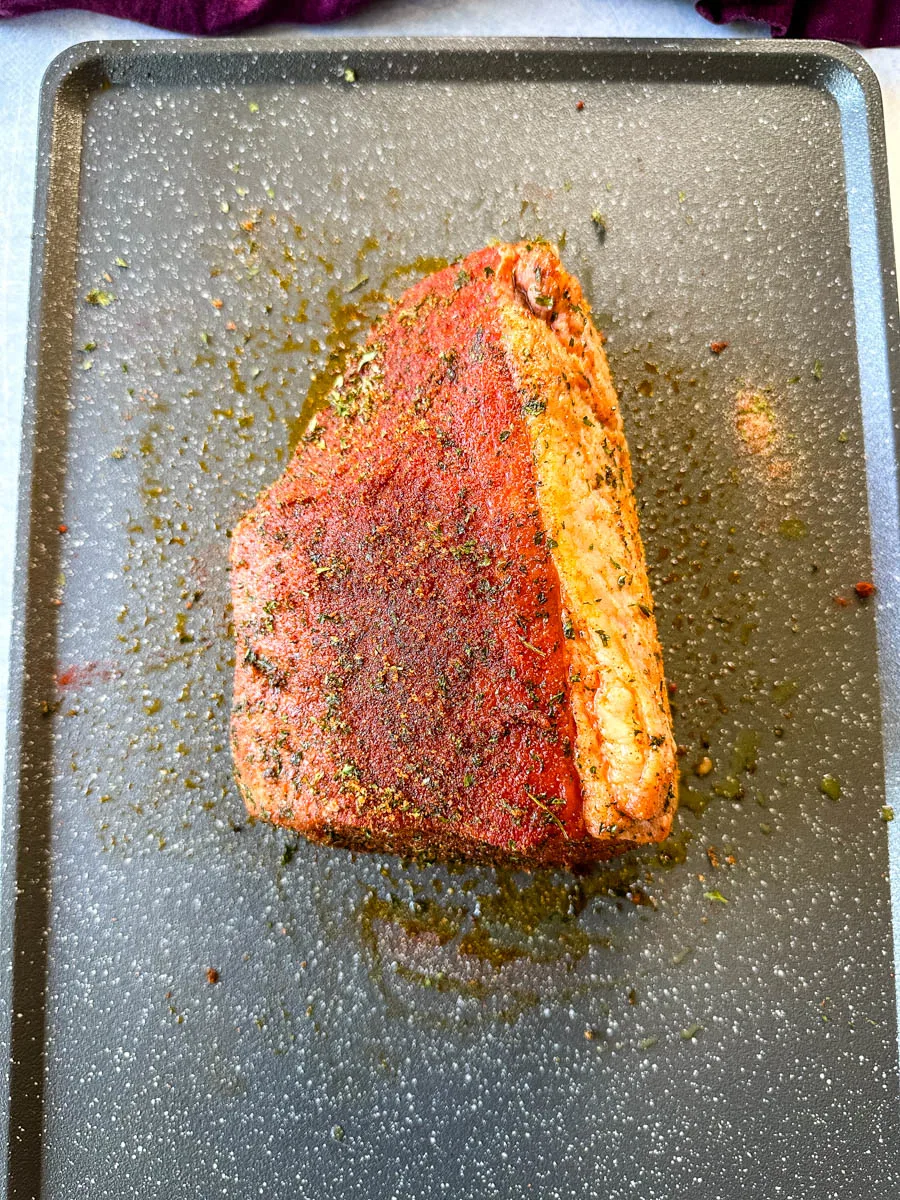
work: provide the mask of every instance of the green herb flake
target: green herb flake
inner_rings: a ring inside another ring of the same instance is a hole
[[[564,636],[568,641],[575,637],[575,628],[569,617],[567,615],[563,617],[562,625]]]
[[[110,457],[116,460],[123,460],[126,456],[126,452],[124,448],[118,447],[111,452]]]
[[[201,331],[200,336],[201,341],[206,345],[209,345],[211,340],[210,335],[207,331]]]
[[[248,106],[249,112],[254,114],[259,112],[259,104],[254,101],[249,101]]]
[[[272,187],[267,187],[265,190],[267,196],[269,200],[275,200],[275,189]]]
[[[821,361],[816,359],[812,367],[812,376],[817,380],[821,380],[823,376],[823,365]]]
[[[825,795],[833,801],[838,801],[841,796],[841,784],[837,777],[827,773],[820,781],[819,786],[819,790]]]
[[[843,429],[839,432],[838,439],[837,439],[839,443],[846,443],[849,439],[849,434],[847,429]]]
[[[724,904],[728,904],[729,902],[727,898],[723,896],[721,892],[717,890],[713,890],[709,891],[705,891],[703,894],[705,898],[711,901]]]
[[[684,203],[686,199],[686,193],[683,191],[678,191],[678,203]]]
[[[607,228],[606,218],[600,211],[595,209],[591,214],[591,220],[600,234],[605,233]]]
[[[103,289],[93,288],[85,295],[85,299],[89,304],[100,307],[107,307],[116,300],[115,295],[110,292]]]
[[[128,269],[129,265],[127,261],[123,258],[118,255],[115,259],[115,265],[122,269]]]
[[[539,398],[535,397],[526,401],[522,407],[523,414],[527,416],[537,416],[543,413],[546,408],[546,403]]]
[[[511,435],[511,430],[503,430],[499,435],[499,439],[501,443],[506,442]]]
[[[890,806],[883,806],[881,809],[881,817],[884,822],[891,822],[894,818],[894,809]]]
[[[346,67],[343,72],[343,80],[347,83],[356,83],[357,77],[355,70],[349,67]]]
[[[84,359],[80,365],[82,370],[86,371],[91,369],[94,364],[94,360],[89,358]]]
[[[680,1035],[683,1040],[687,1041],[695,1039],[702,1030],[703,1028],[701,1024],[695,1023],[680,1031]]]
[[[686,946],[672,957],[671,961],[673,965],[680,965],[693,955],[695,949],[691,946]]]
[[[659,1040],[658,1036],[649,1036],[642,1039],[639,1043],[639,1048],[646,1051],[658,1044]]]
[[[467,772],[464,776],[463,782],[465,787],[469,788],[473,786],[475,781],[474,776]]]
[[[808,533],[808,529],[806,523],[798,518],[786,518],[780,522],[778,532],[784,538],[790,540],[800,540],[806,537]]]
[[[229,213],[230,209],[230,203],[226,200],[222,200],[220,204],[220,208],[221,212],[225,214]]]
[[[455,290],[459,291],[464,286],[471,282],[471,276],[465,269],[461,269],[458,273],[455,280],[454,285]]]

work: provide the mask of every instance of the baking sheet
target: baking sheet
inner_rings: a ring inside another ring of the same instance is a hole
[[[45,86],[20,528],[17,647],[3,839],[4,1010],[11,1060],[4,1083],[7,1194],[135,1196],[669,1196],[886,1195],[898,1184],[896,1036],[885,808],[895,796],[896,706],[895,660],[896,466],[890,408],[896,313],[877,84],[852,52],[821,44],[586,42],[95,43],[57,59]],[[676,836],[587,877],[412,864],[313,848],[246,820],[231,778],[227,739],[230,674],[228,528],[286,461],[307,395],[322,397],[345,349],[408,281],[495,238],[551,237],[590,294],[623,401],[686,780]],[[852,585],[871,578],[875,554],[879,599],[859,602]]]

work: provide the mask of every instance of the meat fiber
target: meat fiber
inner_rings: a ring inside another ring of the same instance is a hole
[[[413,286],[378,325],[310,425],[286,471],[239,523],[231,543],[237,642],[232,742],[237,776],[249,813],[318,840],[357,848],[573,865],[666,837],[676,808],[676,760],[663,667],[639,531],[628,450],[606,358],[580,287],[546,243],[488,247]]]

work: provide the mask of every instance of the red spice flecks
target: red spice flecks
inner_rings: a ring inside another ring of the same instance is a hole
[[[108,665],[100,664],[96,662],[90,662],[83,664],[74,664],[60,671],[56,676],[56,684],[59,689],[84,686],[108,681],[114,677],[116,673],[115,669]]]
[[[718,355],[728,348],[730,342],[723,340],[711,341],[708,347],[713,354]]]
[[[841,595],[834,595],[833,598],[834,603],[841,607],[845,607],[849,606],[850,602],[847,598]]]
[[[58,524],[58,532],[61,534],[65,534],[68,530],[68,526],[65,524]]]
[[[217,984],[220,979],[220,972],[215,968],[209,967],[206,971],[206,979],[208,984],[213,985]]]
[[[855,584],[854,589],[857,596],[863,599],[871,597],[877,590],[874,584],[868,581],[860,581]]]
[[[585,107],[585,104],[583,100],[578,100],[576,103],[576,111],[583,111]]]
[[[299,826],[304,824],[310,777],[319,772],[314,795],[340,807],[341,829],[415,831],[432,824],[437,837],[462,837],[525,853],[548,841],[584,838],[580,783],[574,757],[575,726],[566,697],[567,678],[558,576],[543,534],[532,454],[518,393],[502,343],[500,315],[491,289],[500,254],[491,247],[413,287],[369,339],[383,348],[378,388],[389,395],[339,455],[326,447],[338,445],[348,426],[333,410],[319,415],[316,442],[303,444],[288,470],[270,492],[260,524],[244,524],[232,548],[236,566],[266,563],[266,577],[245,584],[272,606],[272,629],[247,641],[253,655],[240,680],[240,700],[251,713],[271,704],[275,689],[285,735],[279,746],[279,781],[296,790]],[[327,490],[328,504],[314,502]]]

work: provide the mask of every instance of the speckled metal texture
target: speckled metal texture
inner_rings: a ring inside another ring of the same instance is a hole
[[[860,59],[837,46],[776,44],[263,42],[106,44],[74,49],[53,66],[45,87],[21,513],[17,632],[3,848],[6,1193],[9,1197],[541,1197],[668,1198],[889,1197],[900,1183],[887,811],[897,794],[896,473],[890,391],[897,332],[877,87]],[[586,876],[424,865],[313,848],[245,819],[229,763],[229,526],[283,467],[307,400],[323,397],[346,349],[412,278],[489,240],[541,235],[556,240],[591,296],[623,400],[685,777],[675,837]],[[853,586],[872,577],[874,556],[879,595],[861,601]]]

